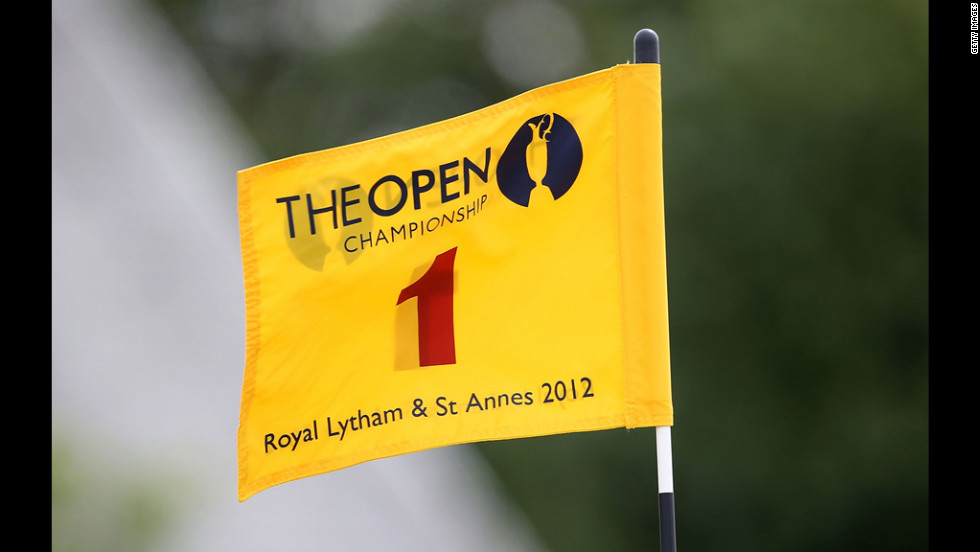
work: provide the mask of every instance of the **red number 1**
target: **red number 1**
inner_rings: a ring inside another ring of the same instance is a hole
[[[433,263],[422,277],[401,291],[396,306],[410,298],[417,297],[417,310],[419,341],[419,358],[421,367],[456,363],[454,338],[453,305],[454,286],[453,275],[456,247],[436,256]]]

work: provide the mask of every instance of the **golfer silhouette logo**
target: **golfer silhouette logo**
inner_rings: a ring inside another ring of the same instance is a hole
[[[581,142],[573,127],[566,119],[555,113],[546,113],[532,118],[523,124],[506,147],[497,165],[497,181],[503,195],[516,204],[526,207],[533,207],[559,200],[571,188],[581,168],[583,153]]]

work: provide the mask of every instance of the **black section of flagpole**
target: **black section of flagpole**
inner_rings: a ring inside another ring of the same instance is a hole
[[[674,513],[674,493],[659,493],[660,539],[662,552],[676,552],[676,537]]]
[[[642,29],[636,33],[634,40],[634,63],[660,63],[659,40],[657,33],[650,29]]]

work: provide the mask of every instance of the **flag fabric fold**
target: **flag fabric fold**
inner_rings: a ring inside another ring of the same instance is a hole
[[[632,64],[618,66],[539,88],[466,115],[373,140],[279,160],[238,172],[239,209],[246,306],[246,358],[238,437],[239,501],[279,484],[381,458],[454,444],[582,431],[673,425],[670,381],[662,165],[660,64]]]

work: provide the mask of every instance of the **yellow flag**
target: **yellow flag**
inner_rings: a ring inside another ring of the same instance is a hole
[[[672,425],[662,170],[660,64],[621,65],[540,88],[463,116],[373,140],[272,162],[239,172],[239,208],[246,300],[246,360],[238,437],[239,501],[275,485],[380,458],[460,443],[604,429]]]

